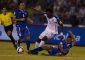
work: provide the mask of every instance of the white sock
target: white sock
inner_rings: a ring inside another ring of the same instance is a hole
[[[37,42],[35,42],[35,48],[38,48],[39,47],[39,43]]]
[[[45,43],[45,41],[41,41],[39,45],[39,47],[42,47]]]

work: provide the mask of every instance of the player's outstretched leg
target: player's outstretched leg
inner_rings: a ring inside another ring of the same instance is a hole
[[[39,44],[39,47],[41,47],[46,43],[44,42],[48,39],[46,35],[45,37],[43,37]]]
[[[42,40],[38,38],[38,39],[35,43],[35,48],[38,48],[41,41]]]
[[[39,47],[37,48],[36,48],[32,50],[28,51],[28,54],[36,54],[37,56],[38,52],[39,52],[43,50],[43,47]]]

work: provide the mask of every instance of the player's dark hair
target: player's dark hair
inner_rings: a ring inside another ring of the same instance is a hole
[[[51,18],[53,15],[53,10],[51,9],[46,9],[46,11],[48,18]]]
[[[46,13],[47,12],[53,13],[53,10],[51,9],[46,9]]]
[[[73,37],[69,35],[68,38],[72,38]]]
[[[24,2],[20,2],[19,4],[18,2],[18,5],[22,4],[26,4]]]

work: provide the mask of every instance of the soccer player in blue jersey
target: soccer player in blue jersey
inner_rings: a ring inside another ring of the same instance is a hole
[[[59,46],[45,46],[39,47],[35,49],[29,51],[28,53],[35,54],[39,54],[37,53],[43,50],[46,50],[47,51],[49,56],[64,56],[68,54],[70,50],[70,47],[71,49],[74,45],[76,41],[76,40],[72,32],[70,31],[69,30],[69,35],[66,39],[65,41],[61,41],[58,45]],[[62,38],[61,37],[61,39],[62,39]]]
[[[19,5],[19,9],[17,9],[14,13],[14,14],[16,18],[16,25],[19,38],[18,42],[18,46],[20,46],[20,40],[24,40],[26,44],[27,48],[27,50],[29,50],[30,44],[29,37],[28,39],[29,33],[28,23],[26,22],[30,22],[33,23],[33,22],[28,16],[28,12],[25,8],[25,4],[24,3],[20,3]]]

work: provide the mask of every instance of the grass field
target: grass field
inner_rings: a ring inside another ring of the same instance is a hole
[[[38,55],[31,55],[27,54],[27,51],[24,43],[22,43],[22,47],[23,46],[25,50],[23,54],[18,54],[14,48],[12,47],[12,43],[10,42],[0,42],[0,60],[85,60],[85,47],[76,47],[76,46],[71,49],[70,53],[66,56],[61,57],[53,56],[47,56],[41,55],[41,53],[45,53],[45,51],[40,52],[40,54]],[[31,48],[33,49],[34,48],[34,44],[31,44]]]

